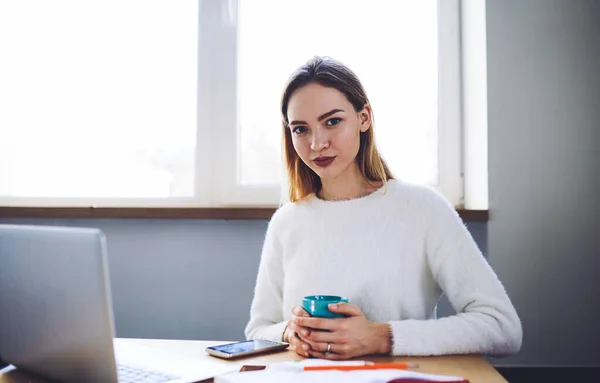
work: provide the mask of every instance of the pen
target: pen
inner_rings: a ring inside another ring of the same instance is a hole
[[[337,370],[342,371],[365,370],[392,369],[397,369],[406,370],[410,368],[416,368],[419,366],[414,363],[405,363],[399,362],[397,363],[380,363],[360,365],[332,365],[310,366],[304,366],[304,371],[320,371]]]

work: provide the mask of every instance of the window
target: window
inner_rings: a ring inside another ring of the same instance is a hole
[[[316,0],[238,0],[168,1],[164,0],[42,1],[27,0],[0,4],[0,49],[8,59],[0,60],[0,205],[77,206],[273,206],[281,201],[282,185],[280,96],[285,82],[293,70],[315,54],[335,57],[352,68],[363,82],[374,109],[376,139],[385,159],[397,177],[438,187],[454,204],[461,204],[460,66],[458,1]]]
[[[193,1],[174,2],[141,0],[111,1],[36,1],[0,2],[0,49],[3,53],[0,70],[0,204],[85,205],[147,199],[194,198],[196,117],[197,41],[197,3]]]

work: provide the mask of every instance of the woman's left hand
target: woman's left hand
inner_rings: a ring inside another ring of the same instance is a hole
[[[372,322],[368,320],[357,306],[344,303],[328,305],[331,312],[347,315],[346,318],[330,318],[300,317],[294,319],[300,338],[311,346],[310,353],[313,357],[336,360],[340,360],[372,354],[388,354],[391,350],[390,328],[388,324]]]

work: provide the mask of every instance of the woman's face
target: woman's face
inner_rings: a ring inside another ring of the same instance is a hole
[[[326,180],[335,179],[349,170],[353,166],[357,166],[355,160],[360,146],[360,133],[368,130],[371,125],[371,108],[367,105],[357,113],[344,94],[334,88],[325,87],[315,83],[311,83],[296,90],[289,99],[287,114],[293,145],[301,160],[321,178]]]

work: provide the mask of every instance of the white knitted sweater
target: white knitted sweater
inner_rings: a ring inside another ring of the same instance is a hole
[[[264,243],[250,316],[245,332],[247,338],[280,340],[293,306],[300,305],[303,296],[316,294],[341,295],[347,297],[350,303],[358,306],[369,320],[391,323],[394,355],[480,354],[498,356],[512,354],[521,349],[522,327],[518,316],[500,281],[485,259],[453,207],[437,192],[427,187],[391,180],[384,187],[365,197],[343,201],[324,201],[313,195],[299,202],[286,204],[279,208],[269,223]],[[436,304],[442,293],[446,294],[457,315],[436,319]]]

